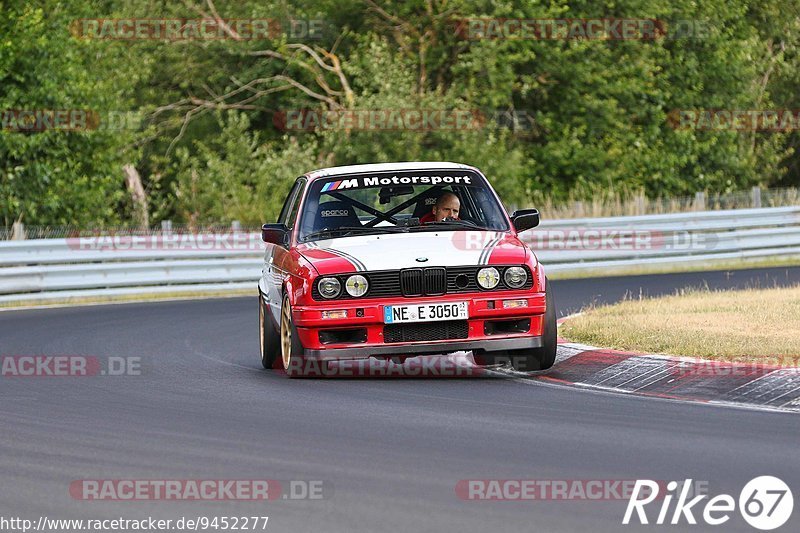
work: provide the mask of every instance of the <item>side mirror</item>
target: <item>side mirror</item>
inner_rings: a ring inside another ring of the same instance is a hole
[[[288,243],[289,232],[288,228],[283,224],[275,223],[263,224],[261,231],[262,240],[266,243],[276,244],[277,245],[284,246]]]
[[[510,216],[515,229],[519,233],[538,226],[540,221],[539,213],[538,209],[532,208],[528,209],[523,209],[517,210]]]

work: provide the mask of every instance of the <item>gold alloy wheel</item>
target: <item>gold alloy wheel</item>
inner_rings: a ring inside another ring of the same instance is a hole
[[[282,311],[281,322],[281,346],[284,369],[288,371],[290,367],[291,359],[292,334],[291,331],[291,310],[287,299],[284,304]]]

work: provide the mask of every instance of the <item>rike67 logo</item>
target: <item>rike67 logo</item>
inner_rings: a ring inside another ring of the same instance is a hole
[[[658,482],[650,480],[637,480],[627,506],[622,522],[625,526],[632,523],[649,524],[653,517],[652,512],[649,517],[645,506],[659,499],[661,503],[659,511],[654,523],[659,525],[670,524],[674,525],[684,523],[694,525],[698,523],[695,513],[708,525],[722,525],[729,521],[737,506],[737,502],[732,495],[722,494],[710,498],[704,505],[699,505],[709,495],[703,494],[690,498],[689,490],[692,484],[690,479],[681,484],[675,481],[668,482],[666,495],[660,494]],[[738,509],[742,517],[750,526],[763,531],[773,530],[785,524],[791,516],[793,509],[793,495],[788,485],[778,478],[771,476],[760,476],[749,481],[740,492],[738,500]],[[677,495],[677,500],[673,509],[671,504]]]

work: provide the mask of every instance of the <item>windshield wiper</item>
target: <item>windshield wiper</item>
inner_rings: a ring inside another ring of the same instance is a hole
[[[425,223],[418,226],[414,226],[414,228],[432,228],[437,229],[450,226],[450,227],[467,228],[475,230],[496,231],[492,229],[479,226],[471,221],[456,219],[447,219],[440,221],[434,221]]]
[[[342,237],[354,233],[394,233],[407,232],[409,228],[396,226],[378,227],[350,226],[342,226],[342,227],[330,229],[325,229],[308,234],[302,240],[306,242],[325,235],[330,235],[341,234]]]

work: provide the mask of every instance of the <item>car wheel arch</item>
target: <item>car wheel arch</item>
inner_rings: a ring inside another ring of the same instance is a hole
[[[289,304],[294,307],[296,303],[294,293],[295,291],[290,279],[287,279],[283,281],[281,288],[281,303],[288,297]]]

